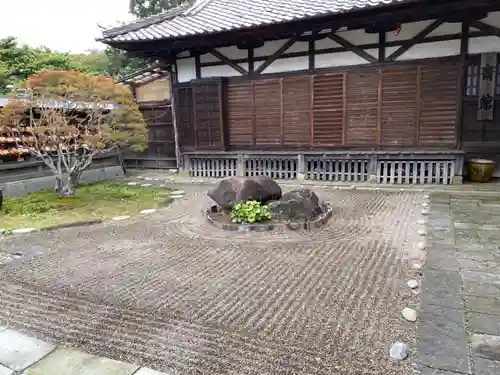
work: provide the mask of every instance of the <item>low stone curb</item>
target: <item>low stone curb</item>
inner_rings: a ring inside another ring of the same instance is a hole
[[[90,226],[103,223],[106,220],[99,219],[95,219],[93,220],[79,221],[77,222],[62,224],[40,228],[39,227],[38,231],[51,231],[59,229],[71,228],[78,227]]]
[[[288,230],[296,231],[299,230],[310,230],[319,228],[326,224],[333,214],[333,208],[331,204],[328,203],[324,205],[325,212],[313,221],[288,222],[280,223],[249,224],[221,223],[213,219],[212,214],[222,212],[218,206],[214,205],[208,208],[204,213],[209,222],[221,230],[240,232],[263,232],[277,230],[283,231]]]

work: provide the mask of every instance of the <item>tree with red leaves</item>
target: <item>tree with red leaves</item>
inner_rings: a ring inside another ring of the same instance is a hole
[[[0,118],[1,129],[14,138],[18,147],[28,149],[31,154],[40,159],[47,165],[56,177],[56,190],[61,196],[73,196],[82,173],[91,165],[95,155],[109,152],[121,146],[141,151],[147,147],[147,130],[140,111],[128,87],[114,82],[111,78],[91,75],[76,71],[52,70],[43,70],[36,74],[32,75],[19,85],[15,93],[4,108]]]

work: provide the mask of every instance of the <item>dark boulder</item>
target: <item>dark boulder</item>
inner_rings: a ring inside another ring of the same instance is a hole
[[[323,212],[321,204],[317,195],[312,191],[308,189],[299,189],[297,190],[293,190],[282,195],[282,197],[279,201],[271,202],[268,205],[270,214],[272,219],[285,220],[310,220],[315,218]]]
[[[230,210],[238,202],[244,202],[250,200],[255,200],[264,203],[273,200],[280,199],[282,192],[278,184],[272,178],[261,176],[256,177],[232,177],[222,179],[215,188],[208,192],[208,196],[224,210]]]

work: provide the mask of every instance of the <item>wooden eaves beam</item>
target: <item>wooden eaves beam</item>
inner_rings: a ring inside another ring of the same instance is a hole
[[[214,56],[228,65],[232,68],[237,71],[243,75],[247,75],[248,71],[240,66],[223,54],[218,51],[214,48],[212,48],[211,50],[210,48],[210,53]]]
[[[422,42],[429,34],[435,30],[445,22],[441,20],[436,20],[433,22],[412,38],[404,42],[402,46],[386,58],[386,61],[395,61],[399,57],[409,50],[413,46]]]
[[[371,55],[366,52],[360,48],[354,45],[345,39],[334,33],[328,34],[328,38],[337,43],[347,50],[348,51],[352,52],[371,63],[374,63],[378,61],[378,59]]]
[[[298,37],[296,36],[291,38],[281,47],[272,55],[269,57],[267,61],[266,61],[256,69],[255,70],[255,74],[260,74],[275,61],[287,50],[295,43]]]
[[[475,21],[470,23],[470,27],[471,26],[479,30],[483,31],[500,38],[500,28],[487,24],[481,21]]]

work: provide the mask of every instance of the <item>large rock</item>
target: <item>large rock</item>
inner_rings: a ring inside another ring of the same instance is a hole
[[[281,198],[282,192],[278,184],[272,178],[261,176],[256,177],[232,177],[222,179],[219,183],[213,190],[209,191],[208,196],[218,204],[222,208],[225,210],[230,210],[238,202],[244,202],[250,200],[255,200],[263,203]]]
[[[282,197],[279,201],[271,202],[268,205],[271,218],[282,220],[307,220],[314,219],[323,212],[322,207],[318,197],[314,192],[308,189],[300,189],[296,190],[293,190],[282,195]]]

